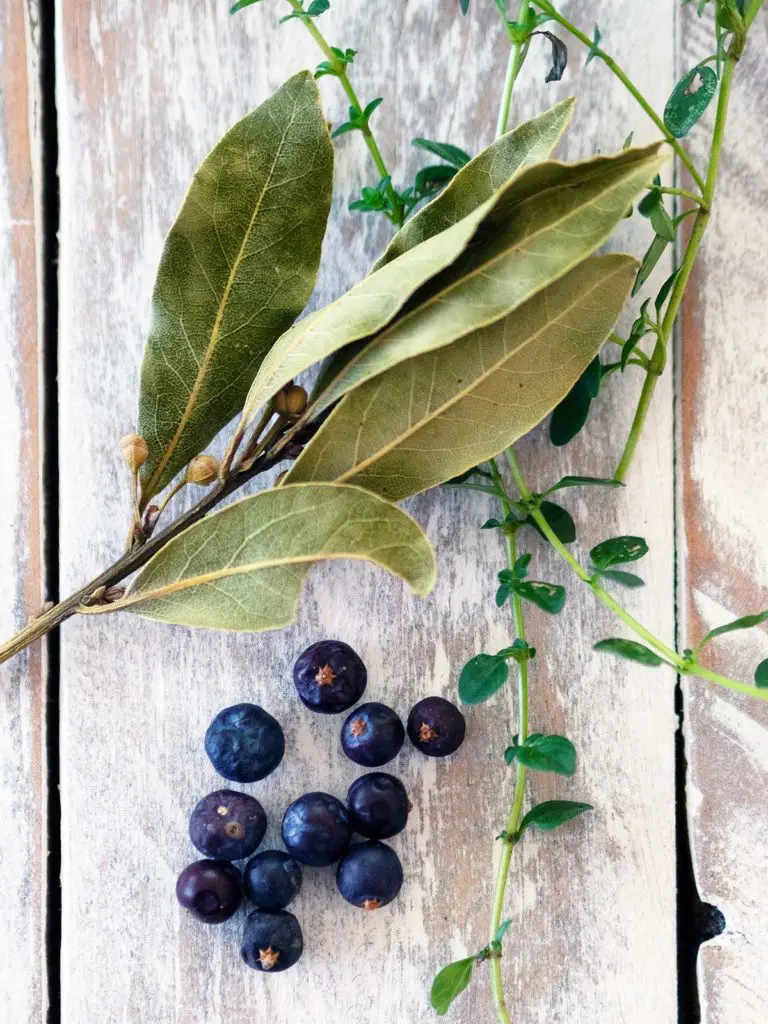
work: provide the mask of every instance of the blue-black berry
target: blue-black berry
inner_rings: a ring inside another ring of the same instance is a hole
[[[347,803],[351,823],[354,830],[368,839],[384,839],[395,835],[404,829],[407,822],[410,806],[406,791],[401,781],[391,775],[381,772],[372,772],[356,780],[348,790]]]
[[[375,841],[367,841],[353,846],[339,864],[337,870],[337,886],[342,896],[352,905],[368,910],[376,910],[392,902],[399,893],[403,880],[403,873],[400,861],[395,851],[385,844]]]
[[[367,679],[367,670],[359,655],[345,642],[334,640],[325,640],[312,645],[302,652],[295,664],[293,672],[294,682],[300,698],[307,707],[314,711],[327,714],[339,713],[347,710],[359,701],[366,687]]]
[[[247,783],[263,779],[275,769],[282,759],[285,747],[283,730],[277,721],[262,708],[254,704],[242,703],[223,709],[212,721],[205,735],[205,749],[216,771],[227,779],[242,783]]]
[[[242,959],[250,967],[264,972],[277,973],[288,969],[298,961],[303,952],[303,938],[299,922],[293,914],[285,910],[274,912],[255,910],[246,919],[241,950]]]
[[[256,849],[264,837],[267,825],[266,815],[260,802],[250,795],[226,789],[222,789],[209,794],[198,803],[190,816],[189,829],[190,839],[197,849],[209,857],[227,860],[240,860],[250,856]]]
[[[275,850],[268,850],[257,854],[247,863],[244,873],[244,884],[246,895],[260,910],[275,911],[284,909],[299,892],[302,884],[302,871],[298,862],[286,852]]]
[[[378,702],[370,702],[359,706],[347,717],[342,728],[341,738],[342,748],[345,754],[356,763],[366,767],[378,767],[393,759],[399,752],[404,742],[405,732],[402,722],[397,714],[390,708]]]
[[[191,864],[182,871],[177,880],[176,891],[178,902],[196,918],[202,922],[210,924],[223,922],[233,915],[241,902],[242,889],[240,872],[228,861],[218,860],[201,860]]]
[[[465,737],[466,725],[464,717],[456,706],[444,698],[435,696],[426,698],[418,702],[410,712],[407,725],[408,736],[415,747],[428,756],[439,757],[450,755],[460,747]]]
[[[339,860],[349,845],[352,832],[347,811],[343,804],[333,796],[322,792],[313,792],[301,796],[289,806],[284,815],[282,826],[282,838],[288,852],[303,864],[320,867],[329,865]]]

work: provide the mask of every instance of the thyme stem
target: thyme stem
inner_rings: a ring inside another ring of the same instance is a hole
[[[768,690],[755,687],[719,674],[699,664],[695,660],[684,657],[660,640],[636,619],[605,590],[600,584],[574,557],[561,542],[539,509],[533,508],[530,514],[551,545],[582,582],[589,587],[599,602],[609,609],[637,635],[643,639],[664,661],[682,675],[692,675],[715,683],[726,688],[768,702]],[[531,501],[533,497],[525,482],[516,456],[512,449],[506,449],[505,455],[522,499]]]
[[[533,2],[590,50],[596,57],[600,59],[619,80],[661,132],[699,188],[704,193],[705,183],[682,144],[668,130],[662,118],[656,111],[634,83],[613,58],[599,47],[593,47],[593,40],[557,11],[555,7],[547,0],[533,0]]]
[[[362,112],[363,107],[347,73],[345,66],[341,64],[323,35],[317,27],[313,19],[306,14],[300,0],[288,0],[289,4],[298,15],[315,42],[329,61],[336,69],[336,75],[351,105],[357,110]],[[391,181],[391,177],[377,142],[368,126],[362,133],[373,161],[381,178],[389,180],[386,189],[392,208],[392,220],[396,227],[401,227],[405,219],[405,213],[402,202]]]
[[[512,96],[515,83],[526,58],[530,42],[529,38],[523,42],[515,41],[510,50],[504,87],[497,125],[497,138],[506,133],[509,124]],[[517,21],[522,24],[526,22],[530,6],[530,0],[520,0],[517,16]],[[502,17],[505,30],[507,31],[506,18]]]
[[[501,924],[512,853],[515,844],[513,838],[520,825],[525,791],[526,767],[517,759],[513,802],[505,829],[506,833],[497,872],[489,931],[489,943],[493,942]],[[524,743],[528,733],[528,660],[523,658],[517,663],[518,679],[518,723],[519,742]],[[504,994],[501,961],[501,957],[493,957],[491,961],[491,988],[499,1024],[511,1024]],[[517,594],[512,594],[513,618],[516,638],[526,641],[522,600]],[[489,465],[494,482],[504,496],[500,499],[505,517],[512,510],[496,461],[491,459]],[[509,568],[512,570],[517,560],[516,536],[508,531],[505,535]]]
[[[738,57],[729,55],[725,63],[721,82],[706,181],[703,190],[703,203],[697,212],[678,276],[675,282],[651,357],[650,362],[628,437],[614,475],[616,481],[623,482],[631,465],[645,422],[658,379],[662,374],[667,360],[667,348],[708,223],[716,189],[733,77]]]

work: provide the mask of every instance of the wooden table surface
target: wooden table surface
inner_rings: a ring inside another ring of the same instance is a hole
[[[289,672],[298,649],[324,635],[340,636],[361,652],[370,668],[369,694],[401,710],[430,692],[455,696],[457,669],[473,652],[506,644],[509,623],[491,602],[501,546],[477,528],[491,508],[483,497],[442,490],[407,503],[436,546],[441,573],[434,595],[422,602],[372,567],[340,563],[314,570],[294,628],[257,636],[210,634],[118,617],[69,622],[54,643],[39,645],[0,670],[0,922],[0,1020],[13,1024],[38,1022],[412,1024],[432,1021],[426,989],[437,967],[484,944],[496,833],[501,829],[512,780],[499,755],[515,730],[512,691],[468,712],[469,741],[456,757],[436,764],[403,753],[393,765],[415,803],[409,829],[395,840],[408,883],[389,911],[368,918],[337,899],[330,874],[310,870],[298,904],[307,954],[295,971],[268,978],[247,970],[238,958],[242,914],[216,930],[196,925],[173,900],[174,877],[194,855],[185,834],[189,810],[219,782],[201,747],[213,713],[238,700],[261,702],[285,725],[289,753],[281,769],[257,787],[276,841],[283,806],[308,787],[343,794],[356,773],[337,748],[336,724],[297,709]],[[231,19],[225,0],[58,0],[55,6],[0,0],[0,628],[4,636],[26,621],[57,584],[64,595],[118,556],[126,529],[129,488],[116,443],[135,423],[136,390],[152,282],[162,242],[196,164],[229,125],[317,55],[300,23],[278,26],[279,0],[266,0]],[[516,1024],[671,1024],[696,1020],[695,988],[705,1024],[763,1024],[768,1017],[768,736],[768,708],[697,681],[682,686],[682,718],[688,774],[676,773],[674,676],[593,654],[591,644],[617,627],[543,547],[537,555],[549,576],[569,585],[569,607],[555,624],[530,616],[536,658],[531,717],[538,730],[564,732],[578,742],[579,769],[571,781],[535,776],[531,796],[588,799],[596,811],[557,833],[532,835],[514,854],[504,968]],[[767,20],[761,16],[738,74],[718,201],[678,334],[673,370],[663,377],[627,490],[596,503],[567,491],[583,549],[616,532],[640,533],[649,540],[645,590],[629,595],[632,610],[661,636],[680,645],[726,619],[768,606],[766,384],[768,198],[762,166],[768,134]],[[405,0],[391,4],[335,0],[322,23],[332,41],[359,49],[353,77],[363,97],[385,96],[376,127],[398,181],[420,165],[411,137],[447,138],[474,152],[491,140],[507,52],[493,4],[476,1],[467,20],[454,0]],[[607,46],[660,109],[680,73],[711,49],[693,9],[668,0],[582,0],[561,6],[589,31],[598,20]],[[569,93],[580,96],[575,122],[559,153],[568,160],[655,137],[652,127],[596,60],[586,68],[576,46],[563,83],[544,87],[545,53],[534,52],[515,95],[515,118],[528,118]],[[349,134],[336,143],[336,193],[314,305],[333,299],[362,275],[388,238],[383,221],[346,212],[347,202],[372,175],[361,139]],[[539,429],[519,447],[533,483],[568,472],[608,475],[625,434],[635,399],[627,379],[608,385],[585,431],[568,448],[552,451]],[[685,814],[699,897],[722,911],[726,927],[698,956],[698,986],[684,969],[678,1008],[678,910],[686,944],[695,907],[687,893],[677,902],[676,815]],[[765,629],[722,639],[712,664],[744,679],[768,652]],[[479,983],[456,1004],[449,1019],[461,1024],[493,1020],[486,983]],[[623,224],[616,245],[642,251],[648,227],[637,217]],[[346,111],[337,84],[326,78],[321,85],[328,118],[337,123]],[[51,167],[59,151],[58,277],[50,272],[57,225]],[[704,162],[706,126],[692,135],[693,149]]]

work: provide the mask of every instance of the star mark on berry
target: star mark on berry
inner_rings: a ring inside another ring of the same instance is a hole
[[[326,664],[318,670],[315,679],[319,686],[329,685],[334,681],[336,677],[330,665]]]
[[[263,970],[268,971],[274,968],[277,964],[281,954],[270,946],[265,949],[259,949],[259,961]]]
[[[361,718],[357,718],[352,723],[350,727],[350,732],[353,736],[358,737],[365,735],[367,729],[365,721]]]
[[[368,899],[364,900],[363,905],[364,910],[372,911],[381,908],[382,903],[379,899],[376,898],[372,899]]]
[[[437,739],[437,732],[426,723],[422,723],[419,730],[419,739],[423,742],[430,742]]]

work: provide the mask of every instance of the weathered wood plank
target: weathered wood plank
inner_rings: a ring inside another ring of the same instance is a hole
[[[3,436],[0,446],[0,579],[0,636],[8,636],[41,608],[44,590],[41,541],[39,325],[36,178],[38,172],[35,19],[37,5],[1,0],[0,5],[0,324],[0,427]],[[46,869],[44,722],[45,718],[44,657],[39,644],[0,669],[0,847],[4,883],[0,889],[0,919],[3,923],[3,954],[0,958],[0,1019],[20,1024],[42,1021],[47,1003],[44,958],[44,924]]]
[[[685,563],[682,639],[691,644],[711,628],[743,614],[768,607],[768,551],[765,544],[765,510],[768,461],[765,444],[766,408],[765,326],[768,314],[763,251],[768,234],[768,218],[764,198],[764,133],[756,115],[765,109],[768,93],[761,69],[768,31],[764,14],[754,25],[748,50],[737,71],[718,195],[695,280],[684,313],[680,371],[682,517],[681,563]],[[763,895],[768,891],[768,823],[766,816],[768,757],[768,707],[693,681],[686,686],[685,715],[689,786],[688,805],[694,866],[701,899],[718,906],[726,918],[726,932],[700,949],[699,978],[703,1024],[758,1024],[766,1019],[768,980],[763,953],[768,937]],[[756,664],[768,655],[768,637],[763,629],[723,637],[709,648],[708,664],[730,676],[750,681]],[[712,26],[689,15],[685,19],[683,66],[689,67],[707,51]],[[702,165],[710,122],[694,139]]]
[[[409,788],[415,808],[411,827],[395,841],[409,881],[398,903],[374,918],[361,916],[334,895],[332,875],[311,871],[296,907],[307,937],[305,957],[297,971],[264,980],[247,972],[237,958],[241,918],[207,931],[180,913],[171,895],[176,874],[194,855],[186,839],[186,816],[199,797],[219,784],[202,751],[203,730],[216,710],[239,699],[260,701],[286,725],[289,758],[274,776],[254,788],[270,814],[269,842],[277,839],[282,808],[305,788],[325,788],[342,796],[356,773],[337,748],[336,722],[318,721],[296,705],[289,676],[293,658],[305,644],[324,635],[339,635],[360,650],[370,666],[370,698],[383,698],[404,713],[423,694],[455,691],[456,669],[472,653],[504,644],[510,625],[491,604],[501,548],[476,528],[488,514],[484,502],[440,491],[410,504],[438,547],[442,575],[434,596],[416,603],[394,582],[364,566],[337,565],[313,574],[296,626],[277,635],[232,637],[117,619],[69,623],[63,638],[62,770],[64,905],[63,934],[63,1015],[70,1024],[92,1020],[214,1021],[299,1020],[367,1022],[430,1021],[426,990],[436,967],[483,944],[490,906],[492,839],[503,825],[510,779],[500,756],[514,729],[512,692],[468,714],[470,741],[453,761],[436,765],[406,751],[392,766]],[[117,458],[117,438],[133,425],[136,383],[151,283],[163,236],[197,162],[226,127],[295,70],[318,60],[300,25],[277,26],[276,3],[260,4],[230,21],[222,4],[129,4],[115,0],[60,0],[61,253],[62,586],[73,586],[117,554],[125,531],[128,487]],[[579,742],[582,764],[573,782],[534,779],[532,794],[590,799],[598,811],[562,833],[526,843],[510,884],[509,992],[516,1019],[669,1024],[675,1020],[673,709],[670,683],[590,653],[590,642],[616,629],[570,582],[569,612],[555,623],[531,616],[531,634],[542,652],[535,669],[533,720],[540,729],[565,731]],[[479,5],[467,21],[432,0],[382,7],[371,30],[370,7],[339,1],[321,23],[333,43],[360,49],[353,77],[363,99],[388,96],[374,123],[399,181],[423,163],[408,143],[415,134],[449,139],[474,151],[491,139],[507,52],[491,5]],[[668,380],[660,389],[654,420],[637,463],[631,497],[610,496],[599,519],[575,493],[567,502],[580,521],[586,547],[625,527],[647,534],[653,550],[646,593],[632,598],[633,608],[669,639],[673,630],[671,397]],[[515,108],[521,119],[584,87],[568,157],[619,147],[630,130],[651,138],[642,116],[595,65],[555,89],[543,88],[547,55],[535,53]],[[347,136],[337,146],[337,195],[316,302],[325,302],[359,277],[385,242],[384,224],[345,213],[346,202],[373,176],[359,138]],[[533,483],[547,482],[566,471],[611,471],[630,421],[629,385],[619,380],[599,406],[582,441],[555,455],[538,437],[521,450]],[[670,5],[654,0],[654,18],[626,0],[599,21],[621,60],[653,52],[636,70],[656,104],[662,103],[672,79],[671,30]],[[452,1020],[490,1020],[489,997],[483,982],[461,999]],[[345,112],[343,98],[326,79],[327,115],[337,122]],[[647,240],[645,225],[627,223],[624,242],[640,250]],[[564,572],[537,546],[541,574],[565,580]],[[579,4],[586,25],[601,5]]]

